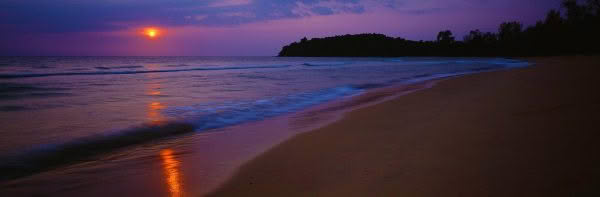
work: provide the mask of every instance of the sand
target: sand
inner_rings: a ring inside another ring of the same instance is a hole
[[[600,196],[600,129],[597,125],[600,121],[600,57],[572,57],[533,58],[529,60],[537,65],[526,68],[469,75],[441,81],[433,87],[375,105],[349,112],[341,120],[327,126],[298,135],[271,149],[241,167],[235,176],[211,195],[216,196]]]

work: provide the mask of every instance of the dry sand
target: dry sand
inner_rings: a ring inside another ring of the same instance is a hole
[[[537,65],[521,69],[475,74],[442,81],[432,88],[348,113],[343,119],[325,127],[299,135],[275,147],[243,166],[235,176],[212,195],[217,196],[600,196],[600,126],[600,57],[554,57],[528,59]]]

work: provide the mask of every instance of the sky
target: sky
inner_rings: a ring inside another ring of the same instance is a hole
[[[459,39],[471,30],[496,31],[499,24],[505,21],[518,21],[530,25],[543,18],[550,9],[559,9],[561,0],[144,0],[0,0],[0,55],[65,56],[270,56],[277,55],[281,47],[304,37],[309,38],[362,33],[379,33],[414,40],[433,40],[439,31],[449,29]],[[158,36],[151,38],[144,34],[144,30],[151,27],[158,30]]]

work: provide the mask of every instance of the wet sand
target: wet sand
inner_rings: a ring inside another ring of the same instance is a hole
[[[233,178],[211,195],[216,196],[600,196],[600,144],[597,124],[600,120],[600,57],[553,57],[528,59],[537,65],[526,68],[469,75],[442,81],[433,87],[375,105],[349,112],[341,120],[327,126],[298,135],[273,148],[242,166]]]

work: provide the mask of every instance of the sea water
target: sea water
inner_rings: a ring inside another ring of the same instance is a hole
[[[150,144],[163,139],[175,139],[182,134],[216,132],[224,128],[278,117],[331,101],[359,94],[370,89],[477,72],[526,66],[528,62],[498,58],[299,58],[265,57],[0,57],[0,145],[0,180],[12,180],[51,170],[55,167],[87,161],[96,154],[103,154],[133,145]]]

